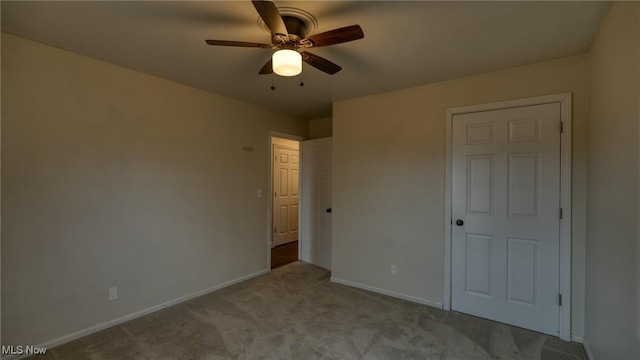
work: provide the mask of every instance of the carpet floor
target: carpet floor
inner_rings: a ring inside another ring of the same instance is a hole
[[[326,270],[298,261],[261,276],[110,328],[49,350],[46,355],[33,359],[212,359],[429,359],[502,359],[569,360],[586,359],[582,346],[538,333],[451,311],[447,311],[329,282],[330,273]]]

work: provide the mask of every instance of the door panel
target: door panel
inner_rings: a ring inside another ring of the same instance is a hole
[[[452,237],[452,309],[558,336],[559,322],[559,243],[560,221],[559,217],[560,197],[560,104],[549,104],[455,115],[452,122]],[[456,220],[463,220],[461,227],[455,224]]]
[[[278,179],[279,179],[279,193],[277,196],[280,198],[284,198],[288,196],[289,194],[289,172],[287,168],[281,168],[284,166],[288,166],[288,163],[284,163],[280,162],[280,168],[279,172],[280,172]]]
[[[493,203],[493,155],[474,155],[467,158],[467,213],[474,214],[483,214],[488,215],[492,213]]]
[[[507,256],[508,267],[507,276],[507,300],[512,301],[521,302],[532,305],[536,305],[536,290],[538,270],[538,258],[537,251],[539,241],[509,237],[507,240],[508,255]]]
[[[491,297],[491,244],[493,237],[488,235],[474,234],[466,234],[466,251],[465,255],[466,279],[466,284],[465,288],[468,293],[480,294]]]
[[[331,206],[331,160],[332,138],[323,138],[302,142],[302,157],[303,199],[301,212],[302,216],[301,227],[302,231],[300,243],[301,255],[302,260],[327,269],[331,269],[331,213],[326,212]]]
[[[538,162],[539,154],[510,154],[508,158],[508,216],[511,218],[515,217],[538,218],[538,207],[540,194],[538,176],[539,178],[539,160]]]
[[[290,231],[294,231],[294,232],[298,231],[298,213],[299,209],[297,204],[294,204],[290,206],[289,217],[289,227]]]

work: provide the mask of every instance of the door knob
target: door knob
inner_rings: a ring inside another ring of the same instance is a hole
[[[456,220],[456,225],[458,226],[462,226],[464,225],[464,221],[460,219]]]
[[[327,208],[326,211],[328,213],[332,213],[332,208]]]

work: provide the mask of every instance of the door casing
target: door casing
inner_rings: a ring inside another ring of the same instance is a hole
[[[272,213],[273,218],[272,225],[272,247],[282,245],[293,241],[297,241],[299,237],[299,218],[294,229],[291,219],[294,212],[292,208],[294,206],[293,202],[296,197],[295,206],[299,210],[300,196],[300,186],[299,182],[300,176],[294,176],[295,171],[300,171],[300,153],[299,149],[292,145],[279,144],[274,142],[271,149],[274,154],[272,158],[272,178],[273,186],[279,187],[272,189],[272,206],[273,204]],[[287,175],[285,180],[287,189],[284,193],[285,198],[282,197],[283,193],[282,186],[283,174],[278,171],[283,169],[280,156],[286,154],[287,163],[285,167]],[[285,229],[282,228],[283,214],[279,211],[278,207],[283,205],[283,201],[286,205],[287,211],[285,217]],[[297,180],[298,193],[293,192]],[[299,157],[296,164],[294,161],[295,156]],[[295,211],[295,214],[298,218],[300,211]],[[294,142],[299,147],[301,142]],[[278,138],[280,142],[285,139]],[[282,234],[282,230],[287,231]]]
[[[552,95],[452,108],[447,109],[445,119],[446,123],[445,180],[445,210],[444,223],[445,245],[444,249],[445,270],[443,307],[446,311],[451,309],[451,286],[452,276],[451,272],[452,254],[451,250],[452,196],[452,125],[453,115],[552,103],[560,103],[562,130],[561,136],[560,157],[561,166],[560,173],[560,200],[562,211],[562,218],[560,222],[560,247],[559,251],[560,259],[560,293],[562,297],[562,306],[560,306],[559,333],[561,340],[571,341],[571,226],[572,222],[571,205],[571,182],[572,96],[571,92]]]

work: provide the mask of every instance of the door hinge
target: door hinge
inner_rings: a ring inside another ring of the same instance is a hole
[[[277,233],[277,228],[274,228],[274,233]]]
[[[559,306],[562,306],[562,294],[559,294]]]
[[[560,133],[563,133],[563,122],[560,122]]]
[[[563,210],[561,207],[559,210],[559,218],[562,219],[563,217]]]

